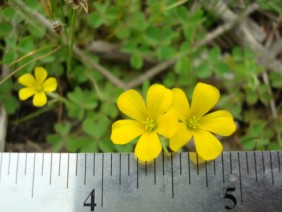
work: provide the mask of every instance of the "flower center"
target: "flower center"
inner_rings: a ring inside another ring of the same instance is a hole
[[[155,130],[157,127],[157,123],[152,118],[148,118],[148,116],[145,121],[142,123],[145,125],[145,129],[151,131],[151,132]]]
[[[35,87],[35,91],[39,93],[43,91],[44,89],[43,85],[41,85],[43,84],[39,82],[35,82],[34,87]]]
[[[201,120],[195,116],[192,116],[189,120],[188,118],[186,125],[187,123],[187,127],[193,130],[197,128],[199,124],[199,120]]]

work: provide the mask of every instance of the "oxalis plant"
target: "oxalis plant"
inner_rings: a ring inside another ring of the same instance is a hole
[[[256,53],[249,48],[244,48],[234,45],[227,49],[213,43],[224,33],[217,28],[213,29],[219,22],[216,16],[216,6],[213,8],[201,1],[122,1],[83,1],[28,0],[4,3],[1,12],[0,32],[2,59],[2,72],[0,88],[0,103],[9,115],[9,128],[20,127],[32,121],[40,122],[43,114],[55,114],[57,120],[52,122],[52,128],[49,133],[45,133],[43,142],[47,141],[50,145],[49,151],[58,152],[133,152],[140,163],[150,162],[157,158],[162,151],[167,155],[174,152],[185,151],[196,152],[199,159],[208,161],[217,158],[225,148],[229,150],[253,150],[280,149],[282,145],[281,97],[282,79],[280,72],[272,71],[268,73],[262,65],[258,63]],[[248,15],[251,5],[241,5],[237,20],[223,30],[230,30],[238,20]],[[261,10],[268,9],[275,15],[280,13],[274,7],[265,3],[258,2],[258,6]],[[19,111],[30,108],[24,116],[19,116]],[[229,10],[235,5],[226,5]]]

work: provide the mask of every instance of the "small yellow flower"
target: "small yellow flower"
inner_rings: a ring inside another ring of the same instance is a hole
[[[140,94],[135,90],[130,90],[126,91],[120,95],[117,101],[118,108],[125,114],[134,119],[119,120],[112,124],[112,129],[111,140],[116,144],[126,144],[139,136],[140,137],[135,148],[135,156],[142,162],[150,162],[159,155],[162,149],[162,146],[158,135],[168,138],[172,137],[176,131],[178,126],[178,120],[176,111],[171,109],[173,99],[173,95],[172,91],[159,84],[154,84],[148,89],[147,93],[146,104]]]
[[[52,92],[56,90],[57,86],[57,80],[53,77],[46,79],[47,77],[47,71],[42,67],[36,67],[35,70],[35,79],[32,74],[28,73],[21,76],[18,80],[18,82],[26,87],[19,90],[19,96],[20,100],[25,100],[34,95],[33,100],[33,105],[39,107],[44,106],[47,102],[46,92]]]
[[[178,88],[173,88],[174,100],[173,107],[177,110],[180,121],[178,130],[170,140],[169,145],[173,151],[177,151],[185,145],[193,137],[194,139],[196,150],[200,157],[205,160],[212,160],[219,156],[223,149],[222,145],[212,133],[214,133],[223,136],[229,136],[235,131],[236,127],[231,114],[225,110],[221,110],[205,114],[210,111],[218,101],[220,96],[219,90],[215,87],[204,83],[198,83],[193,92],[191,108],[184,92]]]

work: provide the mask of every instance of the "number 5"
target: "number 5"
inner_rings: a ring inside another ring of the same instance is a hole
[[[237,202],[236,197],[233,195],[227,192],[235,192],[235,187],[229,187],[231,188],[226,188],[225,197],[223,198],[229,199],[233,202],[233,206],[231,207],[227,205],[225,205],[225,209],[232,209],[236,206]]]

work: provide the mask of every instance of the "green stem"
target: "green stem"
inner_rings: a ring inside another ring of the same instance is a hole
[[[59,17],[58,9],[57,5],[56,0],[51,0],[52,8],[53,6],[54,10],[55,17]],[[54,19],[54,16],[53,17]]]
[[[52,98],[56,101],[58,101],[62,102],[66,105],[72,107],[74,107],[74,105],[65,98],[61,96],[56,93],[46,93],[47,95],[48,96]]]
[[[28,115],[16,120],[17,121],[11,121],[11,125],[17,125],[19,124],[27,121],[44,113],[52,109],[53,109],[53,105],[49,105],[47,106],[42,108],[32,113],[28,114]]]
[[[69,50],[68,54],[67,69],[67,75],[69,78],[70,74],[72,58],[73,49],[74,39],[74,32],[76,16],[76,12],[75,10],[71,10],[71,17],[70,34],[71,37],[70,38]]]
[[[167,148],[167,145],[165,140],[162,136],[160,139],[163,149],[166,155],[167,154],[169,153],[169,152]]]

